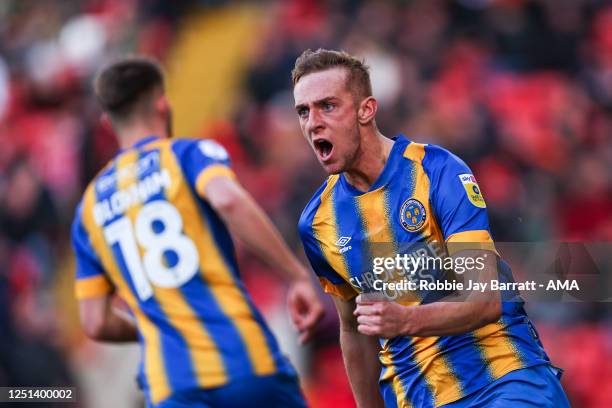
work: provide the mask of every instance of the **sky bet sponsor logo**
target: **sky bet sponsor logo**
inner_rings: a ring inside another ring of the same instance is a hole
[[[470,174],[461,174],[463,175],[459,175],[460,180],[465,184],[468,183],[476,183],[476,180],[474,176]]]
[[[462,174],[458,176],[466,192],[468,198],[471,203],[475,206],[481,208],[486,208],[486,204],[482,195],[479,187],[474,176],[470,174]]]

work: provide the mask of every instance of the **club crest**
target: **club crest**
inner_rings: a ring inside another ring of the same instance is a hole
[[[426,213],[425,208],[421,202],[414,198],[410,198],[405,201],[402,205],[400,212],[400,221],[402,225],[407,231],[411,232],[415,232],[421,229],[425,223],[426,219]]]

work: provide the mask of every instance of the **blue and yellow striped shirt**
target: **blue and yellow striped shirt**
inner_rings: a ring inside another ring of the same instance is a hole
[[[178,390],[216,387],[235,380],[283,372],[293,374],[293,368],[281,353],[274,337],[253,304],[240,279],[231,238],[226,227],[204,198],[205,185],[214,177],[222,175],[234,177],[226,151],[213,141],[184,139],[170,140],[150,137],[119,153],[88,186],[75,216],[72,233],[77,262],[76,293],[79,299],[101,296],[116,291],[128,304],[136,319],[143,351],[139,378],[148,399],[154,403],[162,401]]]
[[[382,244],[398,249],[406,244],[437,242],[446,247],[450,243],[465,243],[463,249],[484,249],[496,252],[490,233],[485,203],[475,179],[470,170],[460,159],[440,147],[413,143],[400,134],[396,140],[382,173],[367,192],[360,192],[348,183],[342,174],[330,176],[304,209],[299,224],[299,229],[306,253],[325,291],[347,300],[366,290],[372,279],[372,262]],[[549,360],[520,301],[503,302],[502,317],[497,321],[472,332],[459,335],[438,337],[397,337],[389,340],[381,339],[380,360],[383,368],[380,379],[381,387],[392,390],[396,394],[398,406],[436,407],[458,400],[511,371],[539,364],[548,364]],[[416,293],[414,302],[422,303],[428,293]],[[507,265],[500,261],[499,266],[508,274]]]

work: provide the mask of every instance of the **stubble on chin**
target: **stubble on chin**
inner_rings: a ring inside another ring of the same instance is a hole
[[[330,175],[336,175],[342,173],[343,171],[342,169],[338,167],[333,165],[329,166],[323,165],[324,170]]]

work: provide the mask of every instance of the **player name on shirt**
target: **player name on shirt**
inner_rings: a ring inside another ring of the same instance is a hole
[[[124,213],[131,207],[144,203],[151,197],[170,187],[171,183],[170,173],[164,167],[159,171],[157,171],[139,181],[129,185],[125,188],[117,191],[108,198],[96,203],[93,209],[94,219],[97,225],[103,225],[108,221]]]

